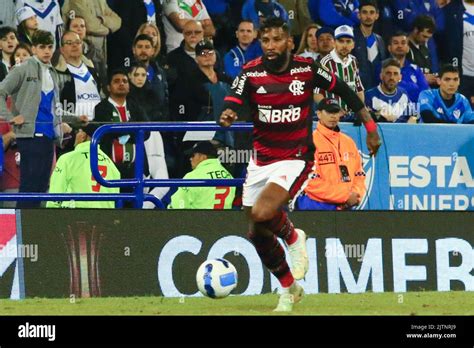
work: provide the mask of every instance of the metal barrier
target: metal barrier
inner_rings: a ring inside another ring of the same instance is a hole
[[[135,199],[134,207],[141,208],[144,200],[144,187],[173,187],[186,186],[190,187],[213,186],[238,186],[243,184],[244,179],[204,179],[200,180],[196,179],[144,179],[143,171],[144,159],[144,150],[145,132],[150,131],[175,131],[179,132],[192,131],[216,131],[220,130],[237,131],[247,131],[252,130],[253,125],[248,123],[236,124],[228,128],[224,128],[214,123],[191,122],[187,123],[164,123],[121,123],[104,125],[98,128],[93,135],[91,142],[91,169],[94,177],[98,183],[106,187],[134,187]],[[100,138],[106,133],[136,133],[136,141],[135,178],[108,181],[102,178],[99,172],[98,165],[98,147]]]
[[[117,209],[123,207],[123,201],[130,201],[136,199],[135,194],[115,194],[111,193],[107,194],[82,193],[74,194],[59,194],[37,193],[22,193],[10,194],[0,193],[0,201],[115,201]],[[150,194],[144,194],[144,200],[153,202],[158,208],[163,209],[165,208],[162,202],[156,197]]]
[[[238,123],[225,129],[214,123],[193,122],[181,123],[165,122],[161,123],[122,123],[101,125],[94,133],[91,142],[90,157],[92,174],[98,183],[106,187],[134,187],[134,193],[126,194],[63,194],[29,193],[5,194],[0,192],[0,201],[115,201],[117,207],[122,207],[125,200],[134,200],[134,208],[141,208],[144,201],[152,201],[157,208],[164,209],[163,202],[153,195],[144,193],[144,187],[174,187],[187,186],[191,187],[214,186],[238,186],[243,184],[244,179],[204,179],[200,180],[178,179],[144,179],[143,171],[144,161],[144,150],[145,132],[154,131],[217,131],[221,130],[234,131],[247,131],[252,130],[253,125],[249,123]],[[101,137],[106,133],[135,133],[136,140],[135,178],[107,181],[100,174],[98,167],[98,147]]]

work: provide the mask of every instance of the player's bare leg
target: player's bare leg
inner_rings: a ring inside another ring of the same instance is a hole
[[[295,282],[295,278],[291,271],[285,259],[285,254],[282,247],[278,242],[276,237],[282,238],[288,246],[292,260],[293,267],[293,273],[297,273],[299,277],[297,279],[303,278],[307,270],[308,259],[307,259],[305,235],[303,231],[295,229],[292,223],[282,208],[289,201],[290,197],[289,193],[282,187],[274,183],[268,183],[260,194],[257,200],[252,208],[246,207],[246,211],[250,224],[249,238],[255,246],[258,254],[266,267],[275,275],[282,285],[282,294],[276,311],[291,311],[293,304],[298,302],[301,298],[303,294],[303,289]]]

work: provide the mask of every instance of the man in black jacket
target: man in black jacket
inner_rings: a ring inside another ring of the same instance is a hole
[[[116,70],[109,77],[107,89],[109,93],[109,97],[101,101],[95,108],[94,122],[97,122],[99,127],[103,123],[132,122],[144,122],[148,121],[142,108],[128,97],[130,87],[128,77],[126,71]],[[123,133],[115,135],[113,134],[107,134],[102,138],[101,145],[102,150],[113,160],[120,172],[122,178],[134,178],[134,166],[136,149],[135,148],[135,136]]]
[[[184,38],[179,47],[168,53],[167,61],[169,66],[176,71],[177,76],[189,75],[189,74],[198,70],[197,64],[195,60],[196,56],[195,50],[197,43],[202,41],[204,38],[204,30],[200,21],[190,20],[184,25],[183,34]],[[220,73],[224,73],[224,64],[218,52],[216,50],[216,62],[215,69]],[[174,91],[175,84],[170,80],[170,96]]]

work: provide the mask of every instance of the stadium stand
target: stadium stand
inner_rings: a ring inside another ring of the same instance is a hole
[[[110,92],[106,86],[113,69],[126,69],[131,83],[126,105],[146,110],[146,115],[131,115],[131,119],[149,120],[153,122],[172,121],[215,121],[227,90],[243,65],[262,54],[258,41],[238,34],[239,25],[257,30],[265,17],[279,17],[288,22],[292,32],[296,37],[293,53],[320,60],[333,49],[334,39],[329,46],[324,44],[324,35],[333,36],[336,28],[342,25],[349,26],[354,38],[354,74],[359,76],[362,82],[358,89],[373,92],[365,101],[372,109],[374,97],[387,102],[407,95],[388,96],[385,92],[378,96],[381,67],[385,58],[391,55],[402,63],[401,80],[397,92],[405,89],[411,102],[417,103],[419,92],[426,90],[424,96],[434,94],[441,82],[437,74],[440,65],[448,63],[459,69],[460,75],[459,93],[464,94],[463,104],[466,109],[474,102],[473,73],[474,4],[473,0],[421,1],[352,0],[343,2],[334,0],[279,1],[275,0],[173,0],[164,2],[156,0],[64,0],[48,0],[40,2],[21,0],[14,6],[5,6],[0,14],[0,93],[3,99],[0,118],[7,119],[7,109],[17,115],[18,107],[4,88],[12,83],[8,78],[21,62],[35,60],[29,51],[33,34],[38,30],[48,30],[55,38],[52,63],[59,78],[57,82],[60,102],[66,106],[72,105],[71,113],[77,116],[86,114],[91,122],[98,126],[93,114],[76,112],[76,106],[94,106],[102,99],[102,104],[107,103]],[[170,177],[181,178],[190,168],[184,153],[194,142],[182,147],[183,133],[162,134],[162,148],[159,152],[164,157]],[[2,129],[5,139],[4,149],[9,168],[18,170],[20,161],[15,155],[16,144],[13,135],[18,134],[19,127],[9,128],[6,123]],[[204,54],[213,54],[214,69],[203,68],[203,62],[208,56],[196,56],[196,45],[205,38],[209,43]],[[218,133],[213,142],[219,146],[248,148],[248,140],[245,144]],[[64,153],[73,150],[61,144],[55,149],[54,162]],[[404,43],[389,40],[397,30],[404,30],[409,36],[398,36]],[[377,10],[373,18],[361,18],[361,10]],[[419,107],[414,106],[406,116],[413,116],[420,122]],[[99,120],[118,118],[111,108],[107,114],[99,116]],[[338,73],[342,77],[353,78],[351,71]],[[13,184],[7,184],[2,190],[16,189]],[[145,42],[147,47],[135,47]],[[305,42],[298,44],[301,35]],[[71,31],[77,33],[73,41]],[[453,115],[446,115],[447,119],[452,119]]]

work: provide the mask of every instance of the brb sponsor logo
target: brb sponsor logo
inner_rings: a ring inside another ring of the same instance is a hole
[[[301,116],[301,107],[293,107],[291,106],[287,109],[274,109],[270,106],[260,105],[258,106],[259,114],[259,121],[266,123],[290,123],[295,122],[299,120]]]
[[[309,267],[307,275],[301,283],[307,293],[317,293],[322,292],[335,293],[346,292],[353,293],[394,291],[403,292],[416,289],[420,282],[430,286],[430,290],[447,291],[453,290],[454,283],[466,291],[474,291],[474,250],[470,242],[460,238],[439,238],[430,240],[426,238],[370,238],[361,244],[346,244],[339,238],[332,237],[323,239],[309,238],[306,242],[309,260]],[[260,295],[269,284],[260,259],[253,245],[247,240],[239,236],[232,235],[223,237],[214,242],[209,249],[203,247],[203,242],[198,238],[187,234],[170,239],[161,251],[157,266],[158,284],[165,297],[202,296],[199,290],[192,294],[183,294],[176,285],[173,276],[185,277],[174,265],[176,258],[188,253],[208,259],[222,258],[229,254],[243,258],[242,267],[248,267],[247,271],[242,269],[241,274],[248,274],[245,280],[239,275],[241,281],[248,284],[242,295]],[[270,290],[272,291],[279,287],[278,280],[270,274]],[[190,264],[189,278],[195,278],[195,271]],[[422,257],[424,261],[413,261],[413,257]],[[288,262],[292,260],[286,254]]]

